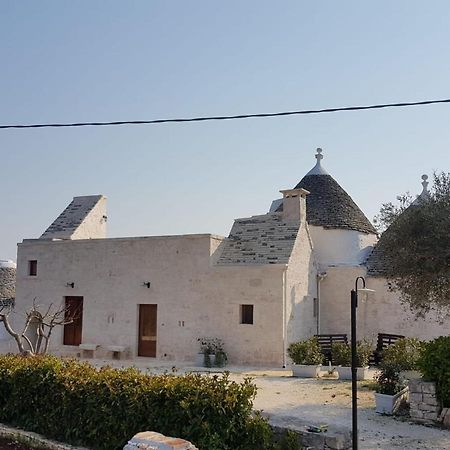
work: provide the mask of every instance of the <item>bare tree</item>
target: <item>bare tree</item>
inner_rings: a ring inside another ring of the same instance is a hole
[[[6,330],[15,340],[20,353],[34,355],[47,353],[52,333],[55,327],[62,326],[72,323],[76,318],[76,313],[70,311],[63,305],[56,307],[51,303],[45,311],[41,312],[39,305],[37,305],[34,298],[32,307],[25,313],[25,320],[21,331],[15,331],[11,324],[10,317],[14,310],[14,301],[0,301],[0,320],[4,325]],[[36,334],[32,340],[26,333],[31,329],[30,325]]]

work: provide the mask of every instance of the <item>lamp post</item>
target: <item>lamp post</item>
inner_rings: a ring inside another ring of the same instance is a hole
[[[352,450],[358,450],[358,435],[357,412],[357,362],[356,329],[356,312],[358,304],[358,292],[363,292],[365,293],[374,292],[374,290],[366,288],[365,280],[363,276],[358,276],[355,281],[355,289],[351,291],[351,361],[352,395]],[[361,279],[363,286],[358,291],[358,283]]]

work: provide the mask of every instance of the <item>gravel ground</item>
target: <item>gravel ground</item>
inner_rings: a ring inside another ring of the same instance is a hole
[[[262,409],[266,415],[277,417],[277,422],[283,422],[283,417],[286,417],[286,422],[291,422],[293,417],[308,421],[312,424],[330,424],[351,428],[351,382],[344,381],[317,380],[275,376],[266,376],[256,375],[255,382],[258,387],[258,393],[254,404],[256,409]],[[358,417],[360,449],[371,450],[450,450],[450,430],[446,430],[414,424],[406,417],[393,418],[375,413],[374,393],[363,385],[368,383],[360,382],[358,392]],[[233,375],[236,380],[243,379],[242,375]]]

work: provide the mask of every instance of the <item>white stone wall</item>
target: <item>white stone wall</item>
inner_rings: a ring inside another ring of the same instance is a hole
[[[300,227],[287,269],[286,298],[287,338],[287,344],[308,338],[312,335],[316,333],[316,319],[314,316],[314,299],[317,295],[317,291],[316,276],[317,272],[312,255],[312,246],[308,234],[308,227],[303,223]]]
[[[332,229],[326,229],[320,226],[309,226],[310,231],[314,247],[315,258],[322,268],[329,266],[337,266],[346,265],[355,266],[363,263],[372,249],[377,240],[376,234],[367,234],[352,230]]]
[[[25,310],[35,298],[40,305],[61,304],[65,296],[84,296],[83,323],[83,342],[104,345],[119,345],[128,347],[132,358],[136,356],[138,337],[138,304],[158,304],[157,357],[169,360],[194,361],[198,348],[197,337],[218,337],[224,340],[231,363],[264,364],[281,365],[283,358],[282,321],[283,265],[216,267],[211,256],[220,246],[222,239],[208,235],[179,236],[55,241],[29,240],[19,243],[16,300],[18,310]],[[78,348],[62,345],[62,329],[56,329],[51,348],[53,352],[64,354],[77,352]],[[254,304],[254,325],[240,324],[239,304]],[[38,275],[34,277],[27,276],[28,260],[38,260]],[[151,282],[150,290],[142,284],[147,281]],[[74,282],[76,287],[72,288],[65,284]]]
[[[443,335],[450,335],[450,320],[443,321],[436,313],[429,313],[425,318],[419,319],[405,306],[401,304],[398,298],[398,293],[389,292],[385,279],[380,278],[366,277],[367,287],[375,290],[374,294],[369,294],[367,300],[360,298],[357,313],[357,330],[359,338],[364,337],[371,339],[375,345],[378,332],[396,334],[428,340]],[[354,288],[356,277],[365,275],[365,269],[362,265],[354,267],[328,267],[326,277],[321,283],[321,333],[346,333],[350,336],[350,291]]]
[[[107,198],[102,196],[98,201],[94,207],[84,219],[80,225],[71,236],[71,239],[89,239],[106,238],[107,232],[107,221],[106,208]]]

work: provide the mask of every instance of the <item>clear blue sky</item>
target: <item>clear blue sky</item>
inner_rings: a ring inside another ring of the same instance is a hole
[[[145,119],[262,112],[450,97],[450,1],[307,2],[303,1],[79,1],[0,1],[0,123]],[[324,147],[324,165],[371,219],[383,203],[406,191],[419,193],[421,173],[450,169],[450,104],[406,109],[208,123],[72,129],[0,130],[1,207],[0,212],[0,258],[16,259],[16,242],[39,236],[75,195],[103,194],[109,197],[109,236],[177,234],[207,232],[227,235],[234,218],[264,213],[280,189],[294,186],[314,164],[315,147]]]

